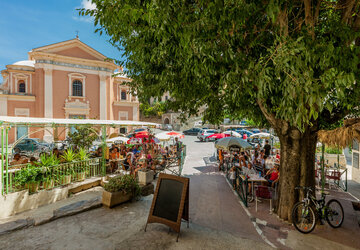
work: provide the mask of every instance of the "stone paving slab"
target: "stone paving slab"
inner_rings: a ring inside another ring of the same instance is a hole
[[[14,231],[29,227],[34,225],[34,220],[32,219],[20,219],[18,220],[17,220],[5,223],[1,225],[0,226],[0,235],[1,235],[13,232]]]
[[[53,216],[50,220],[54,220],[62,217],[69,216],[79,213],[87,211],[91,209],[97,208],[101,206],[102,206],[101,196],[99,196],[89,200],[84,200],[73,203],[62,207],[53,211]]]

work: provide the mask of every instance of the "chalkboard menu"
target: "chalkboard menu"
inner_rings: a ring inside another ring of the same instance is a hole
[[[151,208],[149,214],[148,220],[145,227],[145,232],[148,223],[161,223],[167,225],[179,234],[180,230],[181,223],[181,219],[189,221],[189,180],[188,178],[165,174],[160,174],[157,184]]]
[[[159,182],[160,187],[159,188],[157,197],[154,208],[153,215],[159,217],[172,221],[176,222],[177,221],[180,204],[182,192],[184,184],[181,182],[174,180],[166,179],[162,179],[160,183]]]

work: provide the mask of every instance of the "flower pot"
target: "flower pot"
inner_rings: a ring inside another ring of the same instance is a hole
[[[132,198],[132,194],[126,194],[122,192],[109,192],[104,190],[102,196],[102,204],[110,208],[114,206],[125,202],[130,200]]]
[[[138,175],[139,183],[140,184],[146,185],[150,183],[154,180],[154,173],[151,169],[150,171],[138,171]]]
[[[85,180],[86,176],[86,172],[78,172],[80,173],[76,173],[75,176],[76,180],[75,178],[76,181],[81,181]]]
[[[60,184],[62,185],[66,185],[71,183],[71,177],[73,176],[69,175],[63,175],[65,176],[61,176],[60,179]]]
[[[31,183],[27,183],[25,184],[25,188],[27,188],[28,189],[30,193],[34,193],[38,191],[39,187],[39,182],[29,182]]]
[[[54,180],[46,180],[48,181],[44,181],[43,184],[43,188],[46,189],[52,189],[54,186]]]

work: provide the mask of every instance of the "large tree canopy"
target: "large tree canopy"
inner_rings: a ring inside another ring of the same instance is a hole
[[[98,7],[93,10],[81,10],[81,14],[93,16],[98,33],[106,32],[110,37],[112,43],[125,53],[126,61],[120,62],[125,65],[128,75],[134,79],[133,85],[140,97],[159,96],[168,90],[173,98],[172,108],[181,110],[189,114],[196,114],[201,107],[206,107],[204,118],[213,123],[220,122],[226,113],[235,117],[247,117],[257,121],[268,122],[276,131],[280,138],[282,154],[280,188],[292,190],[295,185],[313,185],[313,168],[316,132],[320,129],[336,123],[347,115],[357,114],[360,98],[359,77],[359,56],[360,2],[353,0],[306,0],[298,1],[272,0],[268,1],[222,0],[91,0]],[[287,220],[291,211],[285,206],[292,206],[298,198],[294,191],[290,191],[286,196],[280,191],[284,198],[280,198],[279,215]]]

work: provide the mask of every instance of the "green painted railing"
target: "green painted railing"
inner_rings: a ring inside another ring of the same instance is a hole
[[[10,166],[8,167],[8,171],[3,173],[3,193],[11,193],[23,190],[29,189],[30,192],[34,192],[43,189],[50,189],[56,187],[67,185],[73,182],[82,181],[88,178],[96,176],[102,176],[103,170],[101,163],[101,158],[94,158],[84,161],[76,161],[68,163],[64,163],[54,166],[34,166],[30,164],[25,164]],[[35,181],[27,181],[30,179]]]

